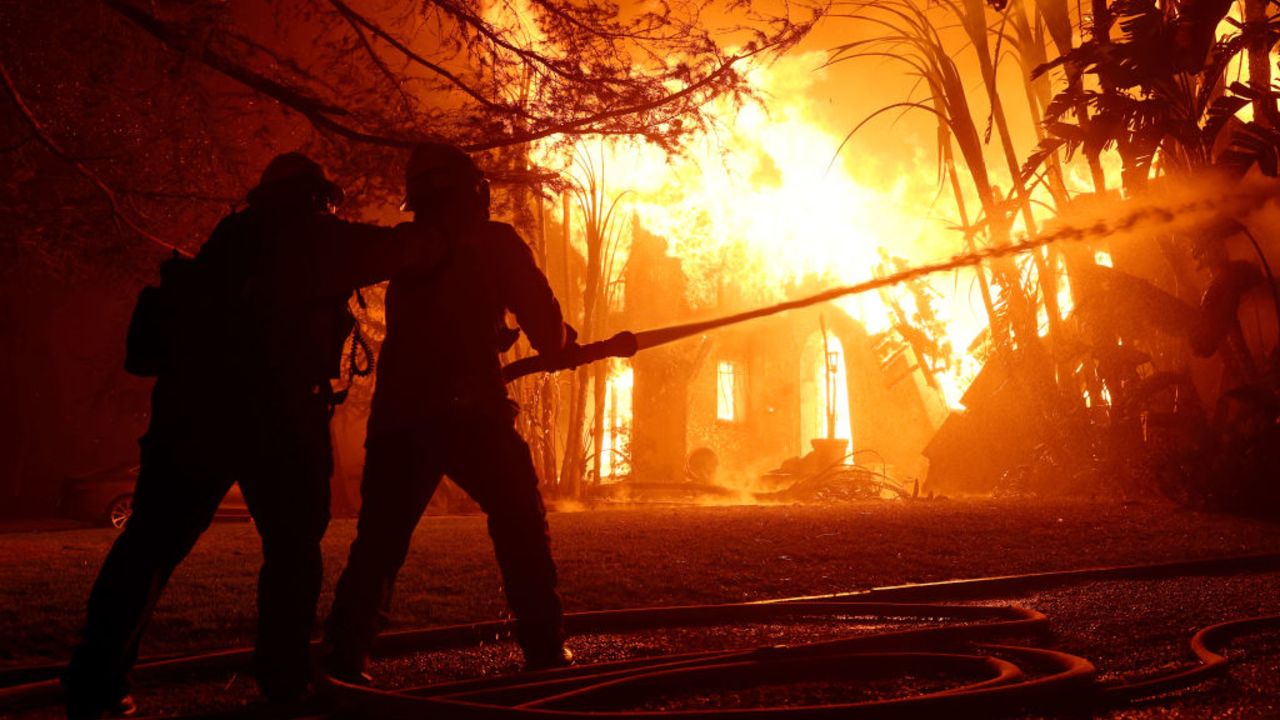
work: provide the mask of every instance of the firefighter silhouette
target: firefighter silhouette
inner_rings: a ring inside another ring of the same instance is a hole
[[[441,243],[423,226],[404,224],[394,229],[343,221],[331,215],[342,194],[315,162],[296,152],[273,159],[247,198],[247,208],[223,219],[194,259],[175,258],[163,266],[161,285],[143,293],[131,324],[127,366],[132,373],[156,375],[149,429],[140,440],[141,460],[132,518],[108,554],[91,593],[83,637],[64,676],[70,717],[95,717],[132,708],[128,674],[137,657],[141,636],[167,580],[212,520],[219,503],[234,482],[238,482],[262,542],[264,560],[259,577],[255,675],[268,701],[289,703],[306,696],[310,681],[309,643],[322,576],[320,542],[329,519],[331,380],[339,371],[343,340],[353,324],[346,304],[354,289],[381,281],[406,268],[430,265]]]
[[[458,147],[429,143],[415,148],[407,169],[407,205],[416,220],[440,229],[446,249],[441,267],[429,276],[392,280],[386,295],[387,335],[382,347],[369,425],[358,531],[338,585],[326,636],[326,669],[337,678],[368,683],[364,668],[374,637],[384,624],[396,576],[406,557],[413,531],[444,474],[476,500],[485,513],[508,600],[517,622],[516,636],[530,669],[560,666],[569,661],[562,639],[561,609],[544,508],[528,447],[514,427],[516,409],[506,392],[499,356],[517,337],[504,323],[508,309],[539,353],[556,353],[574,340],[573,330],[564,324],[559,304],[527,245],[510,225],[489,221],[489,193],[484,174]]]

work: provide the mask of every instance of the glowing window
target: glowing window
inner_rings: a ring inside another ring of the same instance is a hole
[[[617,480],[630,474],[630,447],[632,416],[632,398],[634,383],[634,372],[629,362],[621,359],[609,360],[608,378],[606,382],[607,392],[605,399],[604,428],[602,435],[602,449],[601,476],[606,480]]]
[[[717,419],[730,422],[741,420],[741,405],[740,392],[742,384],[741,372],[737,363],[723,361],[718,364],[717,373]]]

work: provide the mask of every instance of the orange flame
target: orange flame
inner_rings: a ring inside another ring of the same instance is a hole
[[[747,80],[766,100],[767,108],[751,104],[735,109],[727,100],[712,108],[720,126],[692,142],[685,157],[670,158],[657,148],[629,141],[611,140],[584,147],[602,171],[611,197],[624,194],[620,202],[648,232],[667,238],[671,255],[681,258],[692,306],[711,309],[718,303],[723,288],[730,287],[746,302],[761,304],[782,300],[790,288],[801,282],[850,284],[870,279],[883,261],[881,252],[911,261],[949,256],[958,250],[961,238],[932,206],[936,179],[922,170],[919,177],[887,177],[873,186],[858,182],[840,159],[832,159],[843,137],[824,125],[807,90],[820,76],[821,52],[787,56],[770,66],[751,69]],[[977,362],[965,362],[964,353],[987,323],[976,293],[955,293],[951,279],[941,279],[933,286],[942,302],[935,308],[947,341],[957,354],[937,378],[946,402],[954,406],[978,369]],[[895,321],[883,300],[873,294],[840,300],[838,304],[872,333],[889,331]],[[554,140],[534,152],[536,161],[576,177],[582,170],[550,153]],[[629,249],[629,223],[622,223],[621,254]],[[904,290],[897,299],[911,313],[914,299]],[[963,274],[954,287],[970,288],[972,275]]]

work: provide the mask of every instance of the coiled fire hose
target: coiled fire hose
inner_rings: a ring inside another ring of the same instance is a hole
[[[918,677],[929,672],[965,678],[948,688],[905,697],[848,703],[715,710],[713,716],[766,720],[879,717],[985,717],[1018,712],[1080,710],[1144,699],[1192,685],[1225,670],[1227,660],[1219,650],[1235,636],[1280,630],[1280,614],[1239,619],[1202,628],[1190,638],[1191,664],[1134,680],[1102,684],[1088,659],[1014,641],[1045,636],[1050,620],[1040,612],[1015,605],[962,605],[943,602],[1015,595],[1078,583],[1280,571],[1280,553],[1042,573],[887,587],[850,593],[727,604],[581,612],[565,616],[569,635],[756,622],[902,620],[937,624],[791,645],[717,650],[632,659],[523,674],[436,684],[393,692],[354,686],[326,679],[337,710],[368,718],[545,719],[689,720],[711,716],[706,710],[628,710],[667,693],[820,681],[851,687],[870,680]],[[511,620],[385,633],[375,649],[382,656],[472,647],[513,631]],[[194,672],[242,669],[249,664],[251,649],[237,649],[200,655],[147,660],[138,665],[134,676],[151,679]],[[54,678],[59,667],[11,670],[0,678],[22,678],[25,682],[0,688],[0,712],[58,702],[60,690]]]

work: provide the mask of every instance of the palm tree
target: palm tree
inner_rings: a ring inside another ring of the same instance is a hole
[[[937,149],[939,182],[948,184],[952,190],[968,250],[973,250],[980,232],[994,245],[1008,244],[1015,214],[1027,204],[1022,196],[1011,201],[993,185],[981,134],[978,130],[953,49],[947,47],[930,15],[911,0],[890,0],[886,2],[859,2],[831,15],[873,25],[881,30],[876,36],[832,48],[829,63],[876,59],[905,64],[907,74],[928,92],[925,98],[895,102],[876,111],[855,126],[846,137],[846,142],[872,119],[886,112],[919,110],[931,113],[938,121]],[[1033,301],[1025,292],[1016,267],[1010,260],[991,264],[994,287],[981,267],[977,271],[994,343],[998,347],[1029,347],[1039,343]],[[970,186],[980,204],[980,216],[971,219],[965,202],[966,190],[955,165],[954,150],[958,148]],[[985,41],[985,22],[981,34]]]
[[[1265,68],[1248,84],[1226,82],[1229,65],[1247,46],[1251,53],[1250,68],[1280,40],[1280,25],[1272,18],[1214,42],[1214,34],[1230,5],[1219,0],[1191,0],[1172,11],[1153,0],[1117,0],[1105,8],[1118,22],[1118,38],[1095,36],[1036,69],[1037,76],[1061,65],[1072,72],[1096,76],[1096,88],[1071,85],[1057,94],[1046,109],[1045,122],[1050,135],[1023,165],[1024,177],[1048,156],[1044,150],[1061,148],[1069,152],[1083,146],[1115,148],[1122,159],[1124,187],[1131,194],[1143,191],[1158,160],[1160,172],[1189,175],[1213,164],[1240,172],[1256,162],[1266,174],[1276,174],[1277,136],[1269,126],[1275,114],[1275,92],[1258,86],[1270,79]],[[1245,123],[1233,121],[1238,110],[1254,102],[1255,120]],[[1088,127],[1079,123],[1081,106],[1094,111]],[[1220,134],[1234,123],[1225,143]],[[1227,150],[1215,153],[1215,149],[1225,144]]]

